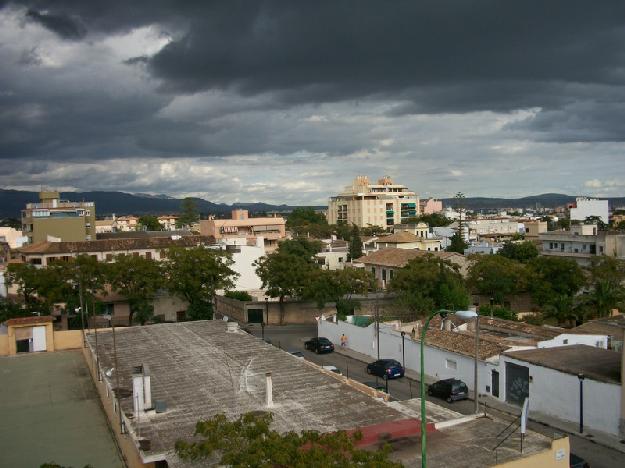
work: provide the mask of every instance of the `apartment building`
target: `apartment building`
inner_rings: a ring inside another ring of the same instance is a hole
[[[539,235],[543,233],[548,231],[548,225],[547,221],[524,221],[525,233],[525,239],[534,241],[539,239]]]
[[[178,221],[178,216],[174,215],[160,215],[162,216],[158,216],[158,221],[159,223],[165,231],[173,231],[177,229],[176,227],[177,219]]]
[[[212,219],[200,221],[200,234],[203,236],[212,236],[218,241],[222,239],[244,237],[254,241],[259,235],[264,238],[265,247],[267,251],[271,251],[277,248],[278,242],[286,237],[286,220],[281,217],[266,217],[250,218],[248,210],[240,209],[234,209],[231,214],[231,219]]]
[[[580,225],[572,225],[570,231],[551,231],[539,234],[539,239],[542,245],[541,255],[565,257],[574,259],[582,266],[590,266],[591,258],[598,255],[604,255],[618,258],[625,259],[625,233],[613,231],[598,231],[597,225],[590,225],[582,224]]]
[[[503,237],[512,236],[519,233],[519,224],[516,220],[506,217],[495,217],[493,218],[480,218],[467,221],[466,224],[469,230],[469,240],[476,240],[483,236],[492,237]]]
[[[432,198],[429,198],[425,200],[421,200],[419,204],[420,206],[420,212],[423,214],[429,214],[438,213],[443,211],[443,205],[441,200]]]
[[[137,231],[138,222],[139,218],[136,216],[130,215],[128,216],[121,216],[116,218],[117,226],[117,231],[125,232],[132,231]]]
[[[62,241],[74,242],[94,240],[96,236],[96,221],[95,204],[91,202],[70,202],[61,199],[58,191],[43,191],[39,193],[40,203],[28,203],[22,213],[22,231],[31,244],[42,242],[52,239]]]
[[[577,197],[575,203],[570,208],[570,219],[573,220],[583,221],[590,217],[595,216],[599,218],[607,225],[609,221],[609,211],[608,200],[603,200],[584,197]]]
[[[354,179],[351,186],[347,186],[340,194],[330,199],[328,209],[328,223],[333,224],[354,224],[360,227],[375,226],[390,228],[396,224],[405,223],[411,218],[420,215],[420,206],[418,196],[404,185],[394,183],[388,175],[378,180],[376,184],[370,184],[368,176],[359,176]]]

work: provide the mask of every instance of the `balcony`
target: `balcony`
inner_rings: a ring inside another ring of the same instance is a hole
[[[57,203],[44,202],[46,203],[27,203],[26,208],[29,209],[52,209],[77,208],[94,207],[94,202],[75,202],[61,201]]]

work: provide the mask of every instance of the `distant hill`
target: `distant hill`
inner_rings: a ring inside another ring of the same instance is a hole
[[[540,207],[547,208],[554,208],[559,206],[563,206],[569,203],[574,202],[576,197],[564,194],[548,193],[544,194],[513,199],[511,198],[466,197],[464,201],[464,205],[467,209],[478,210],[483,210],[503,208],[515,208],[515,209]],[[625,197],[608,198],[611,207],[625,205]],[[443,199],[443,206],[455,206],[456,200],[452,198],[450,199]]]
[[[163,195],[132,194],[123,192],[109,191],[95,191],[91,192],[61,192],[62,199],[76,202],[81,201],[90,201],[95,202],[97,216],[114,214],[118,215],[131,214],[171,214],[179,212],[182,199],[173,198]],[[232,205],[222,204],[217,204],[198,198],[194,198],[199,211],[203,214],[226,215],[234,208],[240,207],[247,209],[252,213],[271,211],[291,211],[295,206],[281,205],[274,205],[263,203],[237,203]],[[26,203],[39,202],[38,192],[21,191],[0,189],[0,218],[12,217],[19,218],[20,214]]]
[[[171,214],[179,212],[182,200],[163,195],[135,194],[113,191],[95,191],[91,192],[62,192],[62,198],[71,201],[95,201],[97,216],[114,214],[118,215],[131,214]],[[559,194],[550,193],[514,199],[503,198],[469,197],[465,199],[464,204],[466,208],[476,210],[504,208],[534,208],[538,205],[547,208],[552,208],[564,205],[575,200],[574,196]],[[219,216],[227,215],[234,208],[242,208],[247,209],[252,213],[256,213],[272,211],[285,212],[291,211],[296,206],[284,205],[273,205],[260,202],[252,203],[218,204],[199,198],[194,198],[198,209],[203,215],[213,214]],[[0,189],[0,218],[12,217],[19,218],[20,214],[26,203],[38,201],[38,192],[21,191]],[[609,199],[611,206],[625,206],[625,197]],[[443,199],[444,206],[455,206],[455,199]],[[318,206],[313,208],[323,209],[327,207]]]

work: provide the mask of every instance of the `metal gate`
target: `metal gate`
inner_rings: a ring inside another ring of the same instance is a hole
[[[529,396],[529,371],[528,367],[518,365],[510,362],[506,362],[506,402],[521,406],[526,398]]]
[[[262,309],[247,309],[247,318],[248,318],[247,322],[250,323],[262,323],[263,321],[264,310]]]
[[[38,326],[33,328],[33,352],[45,351],[47,350],[46,339],[46,326]]]
[[[492,370],[492,395],[495,397],[499,397],[499,372],[495,370]]]

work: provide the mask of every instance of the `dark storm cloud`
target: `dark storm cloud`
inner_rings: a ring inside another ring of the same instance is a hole
[[[31,9],[27,11],[26,16],[30,19],[41,24],[41,25],[57,34],[64,39],[82,39],[86,34],[86,30],[83,26],[73,19],[64,15],[58,15],[43,13]]]

